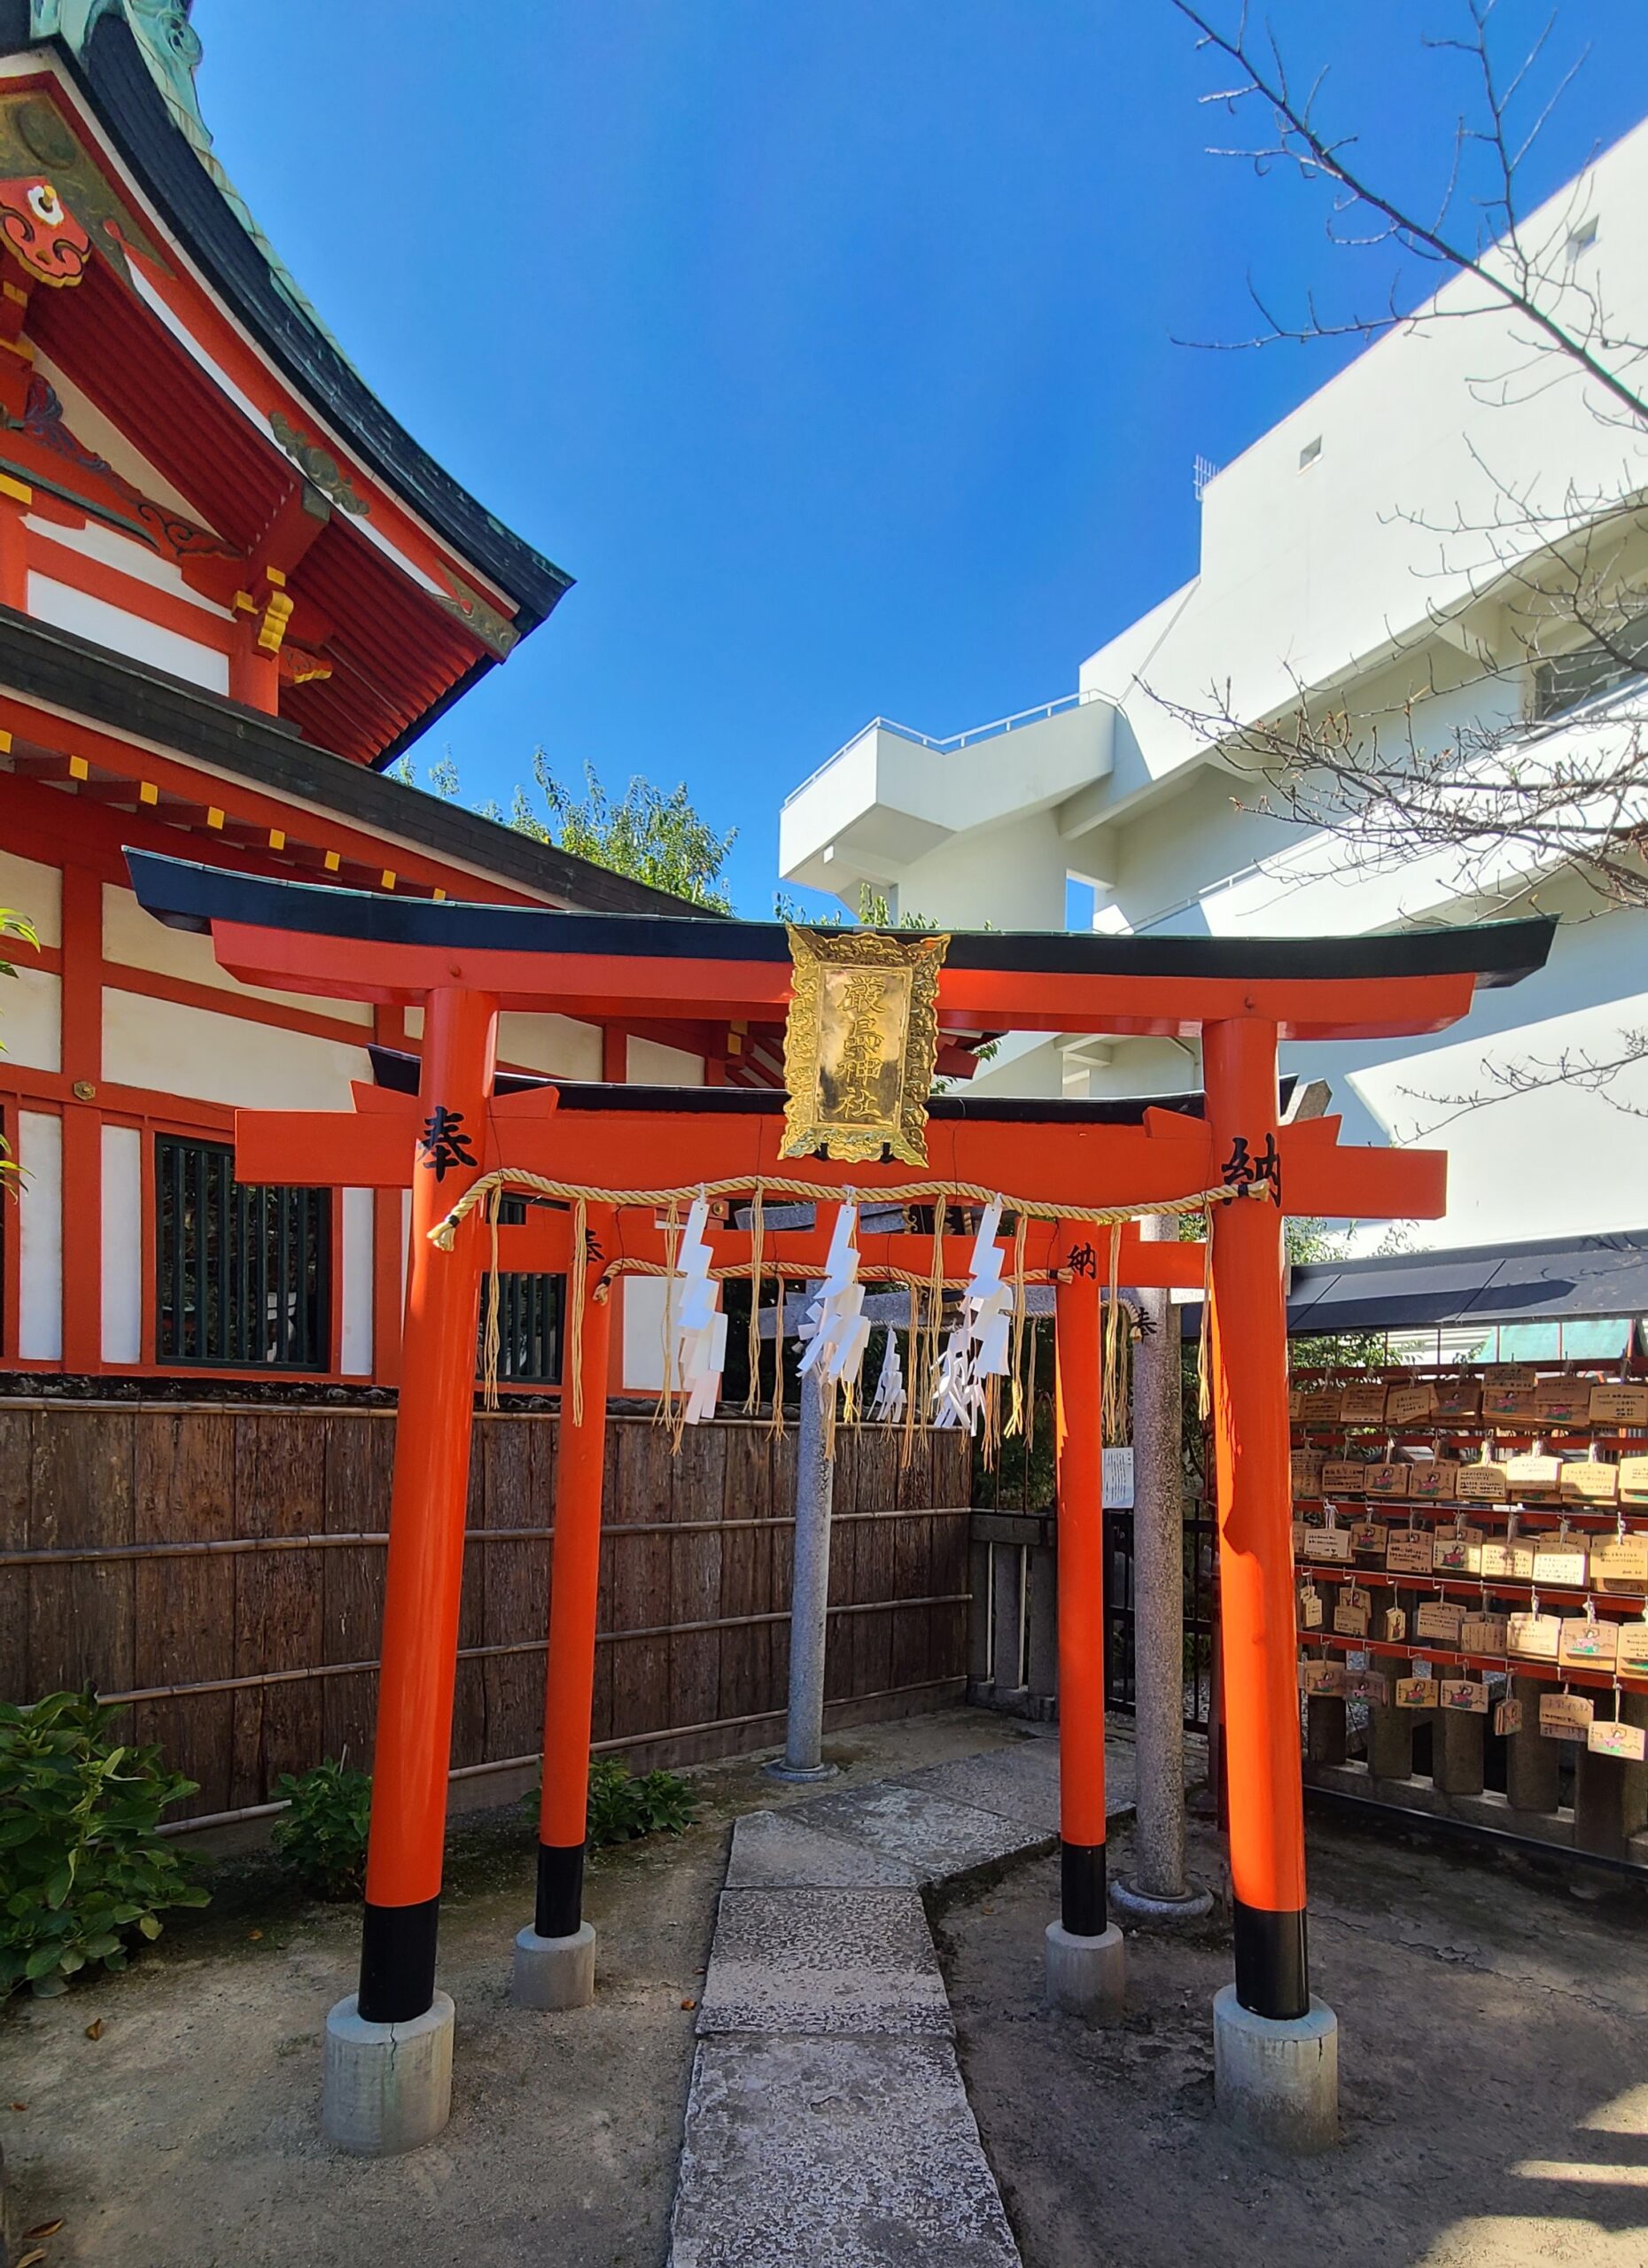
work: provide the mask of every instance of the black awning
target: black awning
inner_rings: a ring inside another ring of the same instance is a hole
[[[1289,1335],[1340,1333],[1362,1330],[1402,1330],[1648,1316],[1648,1229],[1488,1247],[1456,1248],[1299,1266],[1293,1270],[1287,1311]],[[1200,1302],[1182,1309],[1186,1336],[1199,1329]]]

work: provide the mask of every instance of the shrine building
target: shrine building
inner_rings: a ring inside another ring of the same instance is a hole
[[[213,152],[192,83],[200,50],[185,7],[74,0],[0,0],[0,903],[33,921],[40,945],[4,944],[19,979],[0,987],[0,1130],[24,1172],[19,1201],[0,1207],[0,1368],[79,1378],[286,1376],[319,1384],[396,1382],[406,1234],[400,1193],[236,1186],[229,1136],[236,1106],[348,1107],[352,1083],[374,1078],[369,1045],[416,1050],[417,1015],[246,986],[223,974],[206,940],[168,931],[139,913],[121,856],[128,844],[252,874],[335,883],[392,896],[633,913],[684,911],[680,901],[399,782],[386,767],[556,607],[571,579],[477,501],[418,447],[365,385],[276,259]],[[500,1060],[508,1072],[682,1085],[778,1083],[778,1053],[757,1033],[710,1023],[595,1024],[544,1014],[504,1018]],[[505,1387],[551,1385],[558,1374],[556,1285],[523,1277],[507,1287]],[[656,1387],[661,1357],[649,1286],[631,1286],[613,1363],[615,1389]]]

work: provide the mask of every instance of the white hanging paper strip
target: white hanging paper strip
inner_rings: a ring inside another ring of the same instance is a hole
[[[707,1203],[702,1197],[693,1202],[677,1258],[677,1270],[671,1286],[671,1309],[675,1318],[675,1368],[683,1397],[682,1422],[694,1425],[713,1418],[719,1398],[727,1340],[727,1318],[720,1309],[720,1288],[710,1273],[714,1259],[705,1238],[708,1216]]]
[[[985,1379],[1010,1372],[1014,1291],[1002,1272],[1007,1249],[998,1242],[1002,1206],[996,1200],[984,1208],[972,1254],[970,1278],[961,1299],[960,1314],[948,1337],[937,1367],[932,1422],[937,1430],[960,1426],[973,1432],[986,1408]]]
[[[896,1328],[890,1325],[887,1330],[885,1351],[876,1386],[868,1414],[871,1421],[895,1422],[902,1417],[906,1407],[907,1397]]]
[[[832,1386],[856,1379],[869,1337],[870,1324],[862,1313],[864,1289],[858,1278],[859,1254],[852,1239],[858,1208],[843,1204],[838,1210],[827,1261],[825,1279],[798,1332],[807,1343],[798,1368],[803,1374],[817,1370]]]

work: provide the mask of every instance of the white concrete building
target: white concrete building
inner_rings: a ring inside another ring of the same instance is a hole
[[[943,742],[877,718],[793,792],[781,814],[781,865],[787,880],[831,890],[854,911],[866,882],[901,910],[958,926],[1063,928],[1070,881],[1092,885],[1094,926],[1131,932],[1301,935],[1489,918],[1512,911],[1592,911],[1596,900],[1574,878],[1501,859],[1490,889],[1449,856],[1369,874],[1336,835],[1311,832],[1256,810],[1263,787],[1205,720],[1214,709],[1250,725],[1291,714],[1300,694],[1363,719],[1411,711],[1416,743],[1433,747],[1461,724],[1509,727],[1544,751],[1597,750],[1599,714],[1633,717],[1645,680],[1623,684],[1559,608],[1541,625],[1541,653],[1573,655],[1557,676],[1528,656],[1526,564],[1539,547],[1508,494],[1540,510],[1648,490],[1648,441],[1566,366],[1534,361],[1520,327],[1495,313],[1391,332],[1205,484],[1198,572],[1082,664],[1076,689],[1035,711]],[[1442,1136],[1455,1157],[1450,1216],[1417,1231],[1422,1244],[1450,1244],[1636,1226],[1648,1215],[1640,1179],[1648,1128],[1601,1095],[1566,1084],[1456,1115],[1435,1099],[1482,1088],[1482,1061],[1618,1054],[1621,1032],[1648,1029],[1648,913],[1629,909],[1563,928],[1546,973],[1513,990],[1484,996],[1465,1037],[1293,1051],[1287,1068],[1329,1078],[1354,1141]],[[1648,338],[1648,125],[1613,147],[1528,225],[1564,294],[1599,296],[1613,331]],[[1167,1040],[1097,1041],[1021,1034],[1006,1040],[979,1084],[1011,1092],[1163,1092],[1198,1084],[1194,1051]],[[1630,522],[1614,563],[1621,586],[1648,592],[1648,520]],[[1442,315],[1482,305],[1482,287],[1462,278],[1434,303]],[[1648,1073],[1629,1070],[1611,1091],[1648,1108]]]

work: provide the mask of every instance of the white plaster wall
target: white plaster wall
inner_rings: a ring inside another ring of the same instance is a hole
[[[599,1081],[602,1075],[602,1036],[599,1027],[556,1014],[508,1012],[500,1016],[498,1050],[499,1060],[552,1076],[585,1081]]]
[[[333,1000],[245,985],[218,964],[210,937],[172,928],[143,911],[133,891],[120,885],[105,884],[102,891],[104,953],[106,959],[126,967],[142,968],[244,997],[270,1001],[371,1029],[373,1013],[369,1005],[345,1000]]]
[[[980,928],[989,923],[1001,929],[1061,931],[1064,928],[1068,851],[1052,813],[1043,812],[953,837],[904,870],[898,887],[900,913],[914,914],[945,926]]]
[[[43,945],[56,946],[61,944],[61,879],[60,869],[0,850],[0,904],[29,918]]]
[[[631,1037],[626,1043],[626,1076],[630,1083],[699,1088],[704,1084],[704,1063],[701,1056],[645,1038]]]
[[[102,1128],[101,1217],[101,1357],[107,1363],[137,1363],[142,1355],[142,1259],[144,1228],[143,1201],[143,1135],[138,1128],[107,1123]]]
[[[27,612],[32,616],[212,691],[227,695],[229,678],[228,655],[51,578],[31,571],[27,578]]]
[[[5,1062],[46,1071],[61,1069],[61,981],[55,972],[17,967],[16,980],[0,980],[0,1076]]]
[[[633,1277],[623,1278],[623,1386],[628,1392],[658,1392],[663,1386],[665,1371],[663,1331],[665,1291],[661,1278]]]
[[[370,1375],[373,1359],[373,1192],[346,1187],[342,1192],[341,1272],[341,1370],[349,1376]]]
[[[60,1119],[54,1115],[24,1111],[19,1113],[18,1160],[24,1172],[17,1205],[19,1243],[19,1355],[25,1360],[58,1361],[62,1356],[62,1145]]]
[[[349,1109],[351,1081],[370,1077],[369,1060],[361,1048],[108,988],[104,992],[104,1072],[107,1081],[242,1107]]]
[[[103,456],[117,472],[151,499],[168,506],[199,524],[198,506],[178,492],[139,452],[129,435],[109,420],[51,358],[37,353],[33,368],[57,391],[66,421],[77,440]]]
[[[231,612],[192,588],[175,563],[161,557],[145,544],[120,533],[100,522],[89,520],[78,528],[27,513],[24,524],[30,532],[163,592],[217,624],[226,625],[234,619]]]

